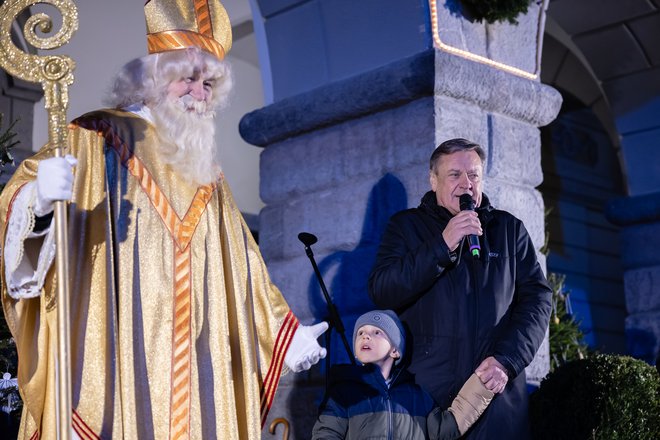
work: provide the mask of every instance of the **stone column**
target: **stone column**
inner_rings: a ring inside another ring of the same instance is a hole
[[[311,266],[297,235],[303,231],[315,234],[319,240],[312,248],[326,283],[343,319],[349,341],[357,315],[373,307],[367,295],[367,280],[386,221],[394,212],[418,205],[421,197],[428,189],[428,158],[438,142],[453,137],[466,137],[481,143],[488,153],[485,190],[496,207],[511,211],[525,222],[538,249],[544,242],[544,211],[542,198],[535,188],[542,181],[539,126],[552,122],[559,110],[562,98],[554,89],[488,65],[441,51],[429,50],[365,73],[283,100],[248,114],[241,120],[240,131],[247,142],[265,147],[261,157],[261,196],[266,205],[260,215],[260,246],[274,282],[280,287],[297,316],[307,325],[327,316],[324,302]],[[308,438],[323,391],[323,369],[321,365],[304,374],[284,377],[267,423],[277,417],[285,417],[292,422],[292,438]],[[331,347],[332,363],[346,362],[348,358],[338,336],[333,333]],[[507,28],[494,26],[483,41],[488,42],[500,28],[502,37],[507,35]],[[537,380],[547,372],[547,363],[529,373]],[[465,29],[479,26],[484,37],[484,26],[461,19]],[[509,40],[529,52],[537,51],[525,48],[529,41]]]
[[[450,0],[443,6],[436,1],[437,8],[432,8],[432,29],[435,45],[438,49],[435,64],[435,113],[436,143],[456,137],[468,138],[483,146],[487,153],[484,190],[495,207],[511,212],[523,221],[538,251],[545,242],[544,205],[541,194],[535,188],[542,183],[540,127],[549,123],[558,115],[562,99],[556,90],[539,84],[542,40],[547,2],[532,2],[527,13],[517,17],[517,24],[468,22],[460,13],[460,3]],[[527,369],[528,382],[537,385],[549,370],[549,345],[547,335],[533,363]],[[545,268],[545,257],[537,252],[541,264]]]
[[[367,294],[367,280],[386,222],[394,212],[416,205],[428,186],[427,169],[428,156],[435,146],[434,110],[434,51],[427,51],[376,70],[319,88],[311,92],[282,100],[245,116],[241,122],[241,133],[248,142],[266,147],[261,155],[261,196],[266,205],[260,215],[260,247],[274,282],[281,289],[297,316],[307,325],[327,317],[326,306],[309,260],[297,235],[303,231],[315,234],[319,239],[312,249],[329,291],[341,314],[349,343],[356,316],[374,307]],[[308,438],[323,394],[324,364],[306,373],[284,376],[267,423],[277,417],[285,417],[292,422],[292,438]],[[347,362],[348,358],[337,332],[332,332],[331,363]]]
[[[607,218],[614,224],[621,226],[621,258],[624,269],[624,284],[626,304],[628,315],[625,326],[627,347],[627,354],[652,364],[656,363],[660,350],[660,251],[660,192],[612,200],[608,205],[606,211]]]
[[[512,213],[524,222],[537,250],[541,248],[545,241],[544,204],[540,191],[534,189],[542,182],[540,133],[538,127],[551,122],[558,113],[561,101],[560,94],[550,87],[497,70],[490,67],[442,52],[436,52],[435,117],[436,143],[456,137],[463,137],[477,142],[485,148],[487,155],[484,190],[495,207]],[[528,382],[536,386],[549,370],[549,346],[547,336],[533,363],[527,368]],[[545,269],[545,257],[537,252],[541,264]]]

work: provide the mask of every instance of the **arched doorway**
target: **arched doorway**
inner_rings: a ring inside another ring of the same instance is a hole
[[[547,263],[548,271],[565,275],[573,311],[583,330],[590,346],[604,352],[625,353],[624,325],[626,314],[624,297],[623,272],[620,259],[619,228],[609,222],[604,215],[604,207],[608,200],[625,195],[623,179],[617,153],[608,128],[607,112],[603,111],[604,99],[597,83],[575,54],[555,39],[546,34],[543,57],[542,81],[560,90],[564,99],[561,111],[556,120],[541,129],[543,182],[539,189],[542,193],[547,211],[548,253]]]

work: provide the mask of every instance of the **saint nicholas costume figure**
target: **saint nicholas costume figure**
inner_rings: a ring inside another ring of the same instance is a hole
[[[21,164],[0,198],[2,305],[19,352],[18,379],[24,406],[19,439],[53,438],[56,434],[56,282],[53,262],[56,246],[52,221],[53,202],[66,199],[69,241],[72,404],[74,437],[85,439],[258,439],[283,371],[307,369],[326,354],[315,340],[328,325],[302,326],[270,278],[257,246],[234,201],[222,173],[214,133],[215,110],[225,105],[232,86],[231,72],[224,58],[231,46],[231,27],[226,11],[218,0],[149,0],[145,4],[149,55],[129,62],[118,74],[109,101],[113,108],[88,113],[70,122],[65,157],[55,157],[48,145]]]

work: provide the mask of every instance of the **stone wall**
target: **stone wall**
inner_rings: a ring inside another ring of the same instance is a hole
[[[321,273],[345,325],[349,340],[356,316],[373,307],[367,293],[367,280],[385,224],[393,213],[417,204],[428,186],[427,167],[428,157],[435,145],[433,83],[434,73],[434,52],[427,51],[377,70],[280,102],[245,116],[240,130],[248,142],[267,146],[261,156],[261,195],[267,206],[261,213],[260,246],[273,280],[283,292],[297,316],[306,324],[327,318],[326,306],[311,265],[297,236],[302,230],[315,234],[319,241],[312,248]],[[291,438],[308,438],[323,394],[325,362],[308,372],[284,377],[268,420],[283,416],[292,421]],[[348,358],[337,332],[332,331],[330,363],[348,362]]]
[[[393,213],[419,204],[420,197],[428,190],[428,158],[440,139],[458,136],[469,137],[481,143],[488,151],[486,191],[499,208],[508,209],[525,221],[538,249],[543,243],[543,201],[534,187],[541,182],[539,126],[549,122],[557,113],[561,99],[554,89],[460,58],[434,51],[427,51],[373,71],[284,100],[245,116],[241,124],[241,131],[247,142],[267,146],[261,156],[261,194],[266,206],[261,214],[260,245],[272,276],[304,325],[326,318],[325,304],[311,266],[297,235],[303,231],[315,234],[320,241],[312,246],[320,270],[343,319],[349,338],[356,316],[373,307],[367,293],[367,280],[385,224]],[[323,393],[324,364],[300,375],[284,378],[269,418],[285,417],[294,422],[291,427],[294,438],[307,438]],[[346,362],[348,358],[335,331],[331,343],[331,363]],[[544,374],[542,368],[531,373],[538,378]]]
[[[626,320],[626,329],[627,351],[629,355],[652,364],[656,363],[660,354],[660,255],[658,251],[660,247],[660,192],[647,195],[616,199],[608,204],[606,214],[609,220],[622,227],[622,250],[621,255],[624,273],[625,296],[628,313]]]

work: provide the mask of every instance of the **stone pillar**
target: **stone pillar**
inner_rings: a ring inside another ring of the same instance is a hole
[[[524,79],[496,69],[439,51],[436,55],[435,117],[436,143],[456,137],[464,137],[477,142],[485,148],[487,155],[484,190],[495,207],[511,212],[523,221],[537,249],[541,248],[545,241],[544,204],[541,194],[535,188],[542,182],[540,133],[538,127],[551,122],[557,115],[562,99],[557,91],[534,81]],[[534,361],[527,370],[528,382],[537,385],[549,371],[549,346],[547,336]],[[545,269],[545,257],[538,252],[540,263]]]
[[[489,153],[487,191],[502,208],[512,210],[526,222],[538,247],[543,244],[543,201],[534,188],[540,181],[540,146],[537,126],[550,121],[558,109],[560,99],[554,89],[464,59],[433,51],[428,51],[361,75],[274,104],[246,115],[241,122],[241,133],[248,142],[266,147],[261,156],[261,196],[267,205],[261,213],[260,246],[272,276],[303,323],[310,324],[326,317],[325,305],[309,261],[297,236],[302,231],[313,233],[320,239],[312,248],[325,281],[343,318],[350,340],[353,323],[359,314],[373,307],[368,297],[366,283],[385,224],[394,212],[418,205],[420,198],[428,189],[428,157],[435,147],[437,135],[470,137],[482,143]],[[284,378],[269,419],[283,416],[291,420],[294,438],[304,438],[309,434],[314,418],[309,409],[318,407],[322,394],[323,368],[314,368],[311,372]],[[332,363],[347,362],[347,357],[338,336],[333,333],[331,348]],[[439,64],[445,75],[438,76],[434,71]]]
[[[495,207],[511,212],[523,221],[538,251],[545,242],[544,206],[542,195],[535,189],[542,181],[540,127],[549,123],[558,115],[562,99],[558,91],[537,82],[540,75],[540,59],[547,1],[531,3],[527,13],[517,17],[517,24],[503,23],[491,24],[465,21],[458,2],[450,1],[443,5],[436,1],[437,8],[432,8],[432,29],[435,46],[439,49],[436,54],[435,85],[435,113],[436,143],[456,137],[468,138],[483,146],[487,153],[484,190]],[[549,370],[549,345],[547,335],[533,363],[527,368],[528,382],[537,386]],[[541,264],[545,269],[545,257],[537,252]]]
[[[261,196],[266,205],[260,215],[260,246],[274,282],[280,287],[294,311],[305,325],[326,318],[325,304],[309,261],[296,235],[303,231],[315,234],[319,240],[312,248],[326,284],[342,316],[350,340],[354,322],[358,315],[373,307],[367,295],[367,280],[386,222],[394,212],[419,205],[420,198],[428,189],[428,158],[438,142],[453,137],[466,137],[480,143],[487,150],[486,191],[496,207],[509,210],[524,221],[537,248],[544,243],[544,216],[543,199],[535,188],[542,180],[540,157],[540,135],[537,127],[551,122],[558,113],[561,102],[559,93],[535,80],[523,78],[485,64],[440,51],[428,50],[369,72],[320,87],[307,93],[284,99],[247,115],[241,120],[240,131],[246,142],[266,147],[261,155]],[[292,438],[308,438],[323,391],[323,365],[305,373],[283,378],[266,426],[274,418],[285,417],[291,422]],[[346,362],[347,358],[339,337],[332,333],[331,363]],[[487,33],[480,30],[484,45],[495,35],[507,36],[506,28],[496,26]],[[531,378],[540,379],[547,370],[547,358],[540,368],[530,370]],[[462,19],[464,28],[483,26]],[[511,39],[518,46],[530,43]]]
[[[624,271],[624,284],[626,304],[628,314],[625,325],[627,348],[627,354],[652,364],[656,363],[660,352],[660,251],[660,192],[612,200],[606,208],[607,218],[614,224],[621,226],[621,258]]]
[[[327,317],[325,303],[309,260],[297,236],[302,230],[318,236],[318,243],[312,246],[320,271],[343,320],[349,342],[356,316],[374,307],[367,294],[367,279],[386,223],[391,215],[400,210],[417,205],[421,196],[428,189],[427,160],[435,145],[434,110],[434,51],[427,51],[376,70],[281,101],[246,115],[241,122],[241,133],[248,142],[266,147],[261,155],[261,196],[266,205],[260,215],[260,246],[273,280],[283,292],[294,311],[305,325]],[[284,376],[267,423],[277,417],[285,417],[292,422],[292,438],[308,438],[323,394],[324,364],[306,373]],[[332,363],[348,362],[348,358],[338,335],[333,331],[330,351]]]

